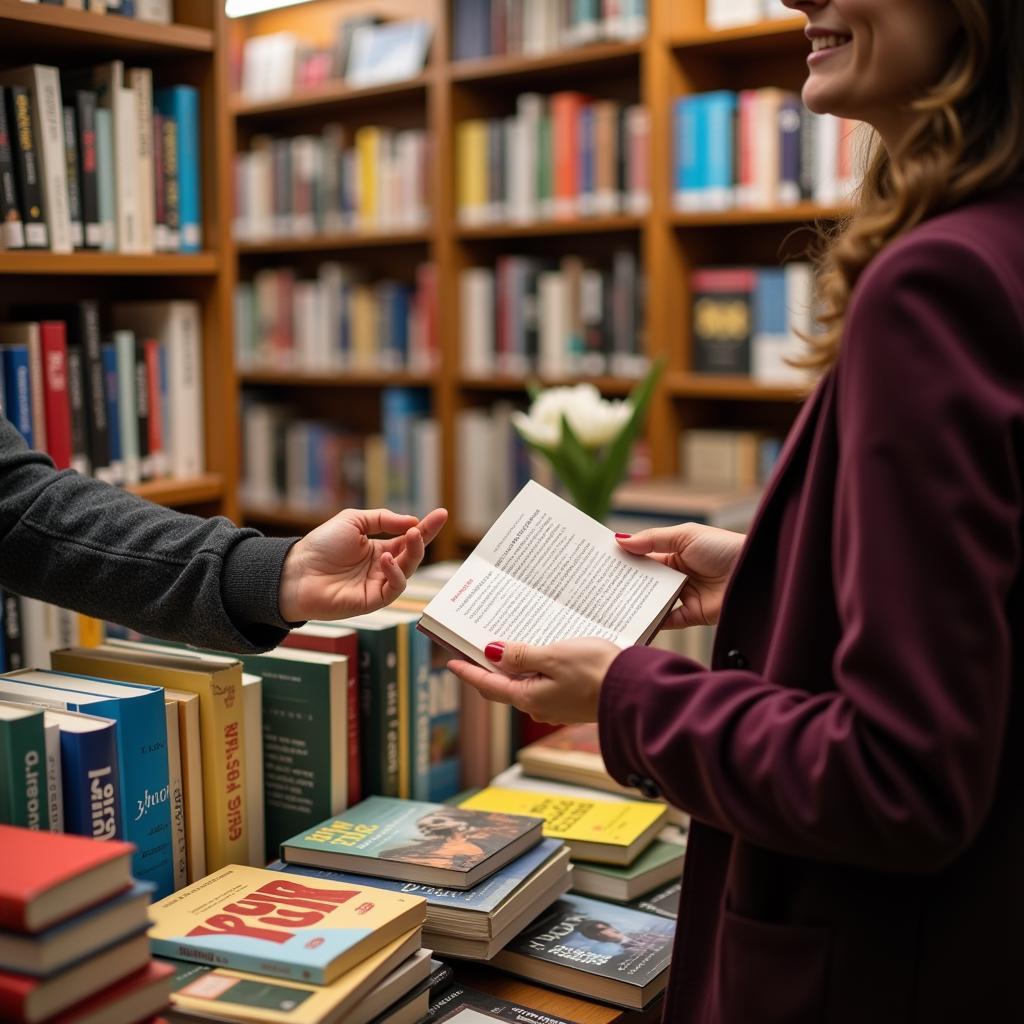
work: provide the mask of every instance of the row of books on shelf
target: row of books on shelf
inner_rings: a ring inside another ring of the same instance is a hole
[[[466,226],[620,214],[642,215],[650,204],[649,144],[650,122],[648,109],[640,104],[626,105],[613,100],[594,99],[579,92],[567,91],[545,96],[533,92],[518,95],[515,114],[509,117],[463,120],[456,127],[457,187],[457,216]]]
[[[0,406],[31,447],[48,453],[59,470],[70,468],[117,484],[133,484],[156,478],[194,478],[203,472],[205,463],[200,310],[192,301],[120,303],[111,306],[104,331],[98,302],[84,301],[76,304],[14,307],[15,322],[0,323]]]
[[[407,371],[426,374],[438,368],[440,351],[436,268],[432,263],[417,266],[414,284],[393,280],[368,280],[360,267],[332,262],[321,263],[314,277],[300,277],[293,268],[264,268],[237,285],[235,297],[235,333],[237,362],[242,370],[273,367],[306,371]]]
[[[157,24],[170,24],[173,20],[173,0],[21,0],[26,3],[41,3],[56,6],[62,6],[68,9],[82,10],[101,15],[111,14]]]
[[[796,16],[791,8],[784,5],[783,0],[706,0],[705,9],[705,22],[708,27],[716,30],[758,23],[764,20],[783,19],[790,19]]]
[[[125,68],[122,61],[111,61],[90,69],[66,71],[40,64],[0,72],[0,249],[46,249],[63,254],[82,249],[137,253],[198,251],[202,247],[198,92],[193,86],[177,85],[155,89],[150,68]]]
[[[264,508],[282,505],[315,513],[343,507],[386,507],[421,515],[440,505],[440,435],[438,421],[430,416],[428,392],[387,387],[381,394],[381,433],[356,434],[332,421],[314,419],[280,403],[247,397],[243,405],[243,495],[251,505]]]
[[[461,364],[467,376],[486,377],[496,372],[517,375],[532,373],[551,376],[616,374],[629,377],[642,375],[646,368],[644,352],[644,280],[634,250],[618,250],[603,267],[580,256],[566,256],[557,261],[530,256],[499,256],[495,267],[469,267],[460,273]]]
[[[830,115],[815,115],[804,106],[798,94],[775,88],[763,88],[739,91],[722,90],[685,96],[676,100],[674,114],[674,205],[678,211],[723,210],[733,208],[769,208],[811,201],[827,206],[848,201],[863,172],[866,150],[853,121]]]
[[[288,31],[253,36],[246,39],[235,58],[233,80],[237,91],[247,100],[257,102],[284,98],[298,90],[314,88],[331,81],[343,82],[354,88],[382,85],[411,78],[422,71],[428,54],[432,31],[430,21],[412,19],[383,22],[372,14],[353,14],[337,21],[330,46],[317,46]]]
[[[548,0],[453,0],[453,55],[455,60],[474,59],[495,55],[515,55],[534,56],[594,43],[637,40],[646,35],[648,23],[647,0],[577,0],[571,3],[553,3]]]
[[[332,121],[320,133],[278,138],[262,135],[253,138],[247,151],[236,154],[234,168],[235,187],[234,236],[241,241],[302,237],[370,229],[417,230],[428,224],[430,147],[426,133],[420,130],[398,130],[367,125],[351,131]]]

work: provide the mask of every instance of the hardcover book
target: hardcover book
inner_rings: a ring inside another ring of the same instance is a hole
[[[45,798],[46,782],[46,756],[43,712],[41,708],[0,702],[0,823],[36,830],[48,830],[49,816]]]
[[[681,877],[686,845],[656,840],[628,866],[624,867],[579,862],[574,869],[573,891],[596,898],[627,902]]]
[[[566,726],[520,749],[517,754],[517,760],[527,775],[619,793],[638,798],[638,791],[619,785],[608,773],[601,754],[596,723],[581,723]]]
[[[314,884],[258,868],[230,865],[151,906],[149,934],[154,954],[272,976],[326,985],[406,932],[423,927],[426,905],[423,899],[365,887],[319,880]]]
[[[542,823],[538,817],[526,817],[521,814],[462,808],[373,796],[345,812],[343,817],[329,818],[281,845],[281,858],[287,862],[382,877],[465,890],[478,884],[540,841]]]
[[[651,842],[666,820],[666,807],[661,804],[620,801],[604,801],[577,799],[571,797],[527,791],[489,787],[460,802],[461,808],[517,815],[528,815],[544,818],[544,835],[564,840],[571,847],[573,859],[628,866]]]
[[[606,1002],[633,1009],[643,1009],[665,987],[675,927],[674,922],[652,914],[575,895],[567,895],[535,921],[494,958],[494,965],[515,974],[575,993],[581,990]]]

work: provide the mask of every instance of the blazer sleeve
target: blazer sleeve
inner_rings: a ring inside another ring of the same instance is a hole
[[[1020,315],[993,267],[966,242],[942,237],[892,250],[865,274],[851,307],[836,380],[839,447],[831,558],[841,640],[832,658],[832,677],[813,693],[747,670],[708,671],[695,662],[646,648],[627,649],[614,663],[604,683],[600,709],[601,744],[610,772],[621,782],[651,779],[669,799],[695,817],[752,843],[794,856],[893,870],[934,872],[954,859],[979,831],[994,796],[1010,703],[1012,646],[1007,606],[1021,566],[1020,394],[1023,380]]]
[[[0,586],[13,592],[121,624],[156,637],[186,641],[197,645],[243,653],[275,647],[290,628],[279,613],[278,594],[283,559],[293,540],[263,538],[255,530],[239,529],[223,518],[205,519],[163,508],[117,488],[70,471],[57,472],[46,455],[29,449],[15,427],[0,415]]]

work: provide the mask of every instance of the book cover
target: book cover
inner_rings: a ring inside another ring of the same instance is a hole
[[[597,898],[626,902],[680,878],[685,854],[685,844],[655,840],[650,846],[636,857],[632,864],[622,866],[577,862],[573,875],[572,891]]]
[[[25,247],[33,249],[48,249],[50,245],[50,236],[45,213],[38,154],[36,149],[35,138],[33,100],[29,89],[22,85],[10,85],[4,89],[8,103],[8,119],[15,180],[20,203],[20,218],[24,227]]]
[[[259,868],[231,865],[153,905],[149,913],[153,925],[149,933],[154,954],[300,981],[327,984],[408,931],[423,926],[426,904],[422,899],[369,888],[320,880],[314,885]]]
[[[0,823],[18,826],[33,830],[46,830],[50,822],[46,800],[46,749],[42,709],[0,702]]]
[[[25,247],[25,235],[17,193],[13,150],[7,111],[6,89],[0,85],[0,249],[20,249]]]
[[[345,812],[343,817],[330,818],[283,843],[280,856],[285,861],[354,870],[370,875],[430,883],[447,881],[453,887],[465,889],[497,871],[503,864],[539,841],[539,822],[537,817],[462,808],[382,797],[371,797]]]
[[[691,283],[693,298],[693,370],[699,373],[749,375],[751,367],[751,341],[753,330],[753,299],[756,282],[756,272],[743,268],[714,268],[695,271]]]
[[[573,1024],[568,1021],[551,1013],[529,1008],[488,993],[475,990],[458,983],[431,993],[428,1015],[423,1020],[422,1024],[440,1024],[445,1021],[454,1024],[486,1024],[491,1021],[502,1021],[508,1024]]]
[[[617,863],[624,860],[620,855],[648,836],[653,837],[653,832],[665,819],[666,811],[663,805],[621,801],[603,801],[575,799],[571,797],[495,787],[489,787],[460,802],[459,806],[468,809],[538,817],[544,820],[544,835],[568,842],[580,858]]]
[[[627,904],[631,908],[644,912],[657,915],[675,921],[678,916],[682,885],[681,879],[677,879],[651,892],[634,899]]]
[[[118,842],[98,843],[82,837],[30,831],[0,824],[0,928],[18,933],[36,933],[111,897],[131,884],[131,860],[133,849],[130,844]]]

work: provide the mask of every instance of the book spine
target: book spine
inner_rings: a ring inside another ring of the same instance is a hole
[[[78,135],[77,146],[79,186],[83,226],[83,244],[85,249],[100,249],[102,242],[102,229],[99,210],[99,186],[97,175],[96,94],[89,90],[76,90],[75,95],[75,106]]]
[[[164,145],[164,116],[154,108],[152,117],[153,177],[151,188],[153,192],[154,246],[157,252],[171,251],[168,243],[167,230],[166,199],[165,179],[166,175]]]
[[[153,108],[152,72],[147,68],[132,68],[128,74],[129,86],[134,95],[134,165],[135,169],[138,218],[138,252],[151,253],[155,250],[154,211]]]
[[[2,354],[4,371],[5,408],[6,416],[19,431],[29,447],[34,447],[34,439],[31,400],[30,367],[28,346],[11,344],[4,347]]]
[[[143,339],[135,339],[134,344],[134,364],[132,376],[135,398],[139,452],[139,471],[141,480],[151,479],[154,475],[154,462],[150,448],[150,424],[152,417],[151,413],[149,380],[147,368],[144,343]]]
[[[179,85],[167,90],[159,90],[157,94],[157,105],[162,115],[175,119],[177,131],[178,194],[180,217],[180,250],[184,252],[198,252],[202,246],[202,225],[200,178],[200,136],[198,91],[190,86]]]
[[[4,823],[36,830],[45,830],[49,823],[46,799],[46,748],[42,712],[15,720],[0,723],[0,789],[6,789],[6,794],[7,816]]]
[[[167,700],[164,705],[167,739],[167,755],[171,825],[172,865],[174,890],[180,889],[187,884],[187,847],[181,753],[177,705],[173,700]]]
[[[63,124],[71,240],[74,249],[84,249],[84,228],[79,171],[77,119],[74,106],[63,106]]]
[[[68,200],[68,184],[66,170],[67,155],[63,135],[63,113],[58,69],[54,67],[33,65],[34,128],[36,148],[40,158],[40,175],[50,235],[50,249],[58,253],[68,253],[73,250]]]
[[[317,985],[325,985],[329,980],[323,968],[309,962],[295,963],[273,959],[271,952],[261,955],[245,953],[219,945],[216,953],[218,966],[268,977],[297,981]],[[195,960],[196,946],[192,943],[174,938],[150,937],[153,955],[179,960]]]
[[[795,204],[801,199],[801,112],[802,104],[799,97],[787,94],[781,101],[779,112],[780,154],[780,174],[778,197],[780,204]]]
[[[361,720],[363,745],[362,775],[364,795],[398,796],[399,782],[398,721],[398,659],[396,627],[388,629],[359,631]]]
[[[25,247],[25,231],[19,207],[15,177],[14,159],[8,119],[5,87],[0,86],[0,249],[20,249]]]
[[[118,246],[118,229],[115,180],[116,168],[113,117],[110,109],[98,106],[95,112],[98,196],[98,212],[100,228],[100,248],[104,251],[115,251]]]
[[[44,718],[44,730],[46,761],[46,783],[48,831],[62,834],[65,829],[61,772],[60,729],[57,723],[46,723]]]
[[[66,325],[60,321],[42,321],[40,325],[40,340],[42,360],[42,378],[46,424],[47,450],[58,470],[70,468],[73,448],[72,444],[70,407],[68,391],[68,374],[66,332]]]
[[[32,249],[46,249],[50,247],[50,237],[45,214],[37,151],[35,147],[34,112],[30,91],[23,86],[11,85],[7,90],[10,106],[9,115],[17,190],[20,197],[20,213],[24,227],[25,247]]]
[[[156,339],[147,339],[144,343],[144,361],[149,400],[148,435],[148,446],[151,459],[153,475],[159,478],[167,475],[167,457],[164,434],[164,399],[161,369],[161,345]]]
[[[123,483],[125,478],[122,451],[120,401],[120,390],[118,384],[117,354],[116,347],[111,341],[101,345],[104,381],[104,389],[110,460],[109,467],[110,482],[117,484]]]
[[[166,229],[165,234],[166,247],[170,251],[179,251],[181,247],[181,218],[179,184],[179,140],[178,123],[174,116],[166,111],[161,111],[163,174],[163,197]]]
[[[137,96],[132,89],[114,85],[113,92],[117,95],[112,104],[114,156],[116,169],[116,184],[115,207],[117,215],[117,227],[118,249],[124,253],[143,253],[141,210],[141,197],[139,192]]]
[[[129,484],[139,483],[141,479],[138,412],[136,397],[136,378],[135,341],[134,332],[126,330],[117,330],[111,335],[115,348],[121,447],[125,482]]]
[[[4,591],[0,591],[3,603],[3,632],[7,671],[14,671],[25,667],[22,632],[21,627],[20,600],[17,595]]]
[[[71,444],[71,452],[70,467],[82,475],[88,475],[91,469],[88,452],[88,437],[87,414],[84,386],[85,382],[85,371],[82,347],[77,344],[67,347],[67,388],[70,418]]]
[[[92,472],[99,478],[111,482],[111,456],[105,380],[101,344],[101,336],[98,304],[92,300],[79,303],[79,336],[82,342],[82,360],[83,386],[87,423],[88,454]]]
[[[116,725],[111,723],[107,728],[83,733],[62,730],[60,739],[66,832],[90,837],[102,841],[123,839],[125,835]]]
[[[408,676],[410,715],[409,739],[407,757],[411,772],[410,799],[429,800],[431,756],[431,664],[433,645],[429,638],[411,624],[406,627],[408,634],[409,659]]]

